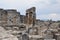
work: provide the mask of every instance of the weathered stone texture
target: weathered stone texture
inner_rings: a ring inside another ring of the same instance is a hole
[[[36,15],[35,11],[37,11],[35,9],[37,8],[33,7],[31,8],[26,10],[26,24],[30,24],[29,25],[33,24],[34,25],[36,21]]]
[[[15,36],[20,40],[39,40],[50,39],[54,40],[55,39],[60,40],[60,24],[59,22],[55,22],[50,20],[51,21],[45,21],[37,19],[36,18],[36,8],[34,7],[31,8],[26,10],[26,15],[20,15],[20,13],[13,9],[10,9],[6,10],[0,9],[0,26],[2,26],[7,32],[7,34],[8,32],[10,36],[10,34]],[[26,34],[28,35],[23,35]],[[59,35],[55,35],[58,34],[59,34]]]
[[[6,11],[2,9],[0,9],[0,25],[8,24],[7,23],[7,11]]]
[[[10,25],[19,25],[20,23],[20,13],[15,10],[6,10],[8,14],[7,17],[8,15],[7,20],[8,18],[7,24]]]
[[[19,39],[15,36],[14,36],[8,32],[1,26],[0,27],[0,40],[17,40]]]

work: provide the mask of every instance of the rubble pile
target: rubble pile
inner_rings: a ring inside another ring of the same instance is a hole
[[[0,10],[0,40],[60,40],[60,22],[54,21],[49,20],[51,21],[45,21],[38,19],[36,19],[36,8],[34,7],[31,8],[26,10],[26,15],[22,15],[14,9],[5,10],[1,9]]]

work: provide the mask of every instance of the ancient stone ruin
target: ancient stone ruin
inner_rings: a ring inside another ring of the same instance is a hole
[[[38,19],[36,19],[36,9],[37,8],[33,7],[26,10],[26,15],[21,15],[20,12],[16,11],[18,10],[13,9],[3,10],[5,9],[0,9],[0,40],[60,40],[60,22],[54,21],[48,20],[50,21],[45,21]]]

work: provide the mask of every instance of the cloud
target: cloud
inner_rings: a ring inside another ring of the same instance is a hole
[[[5,9],[17,9],[21,14],[25,14],[25,10],[31,7],[35,6],[37,10],[36,13],[37,13],[37,18],[39,18],[39,19],[51,19],[52,18],[53,20],[59,20],[60,18],[59,18],[60,16],[59,15],[60,15],[60,11],[59,10],[60,10],[60,0],[0,0],[0,7]],[[48,14],[48,16],[47,15]],[[52,16],[52,15],[54,15]],[[55,17],[55,16],[57,16]],[[45,17],[44,16],[45,16]],[[54,16],[54,17],[53,17]],[[39,17],[40,17],[40,18]]]
[[[58,0],[50,0],[50,3],[53,5],[59,2],[56,1]]]
[[[55,21],[60,20],[60,14],[54,13],[49,13],[51,14],[43,15],[38,16],[38,19],[47,19],[45,20],[51,19]]]
[[[42,8],[47,8],[47,7],[50,7],[50,4],[56,3],[57,1],[56,0],[1,0],[0,3],[2,5],[3,8],[16,8],[17,9],[18,8],[18,9],[23,7],[23,8],[29,8],[33,6],[36,6],[37,8],[42,9]],[[58,1],[59,2],[59,1]],[[4,7],[3,6],[4,6]]]

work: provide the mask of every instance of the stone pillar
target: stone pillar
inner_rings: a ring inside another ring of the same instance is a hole
[[[60,40],[60,34],[56,33],[58,34],[55,34],[56,38],[54,39],[59,40]]]
[[[29,40],[29,36],[27,34],[23,34],[22,36],[22,40]]]
[[[31,8],[26,10],[26,24],[30,25],[32,25],[30,24],[35,25],[36,19],[36,15],[35,11],[37,11],[35,9],[37,8],[33,7]]]

